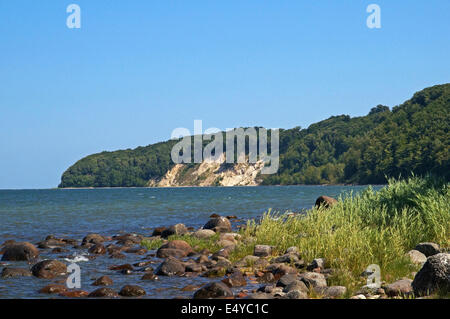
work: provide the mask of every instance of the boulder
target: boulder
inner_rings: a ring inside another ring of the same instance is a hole
[[[53,284],[49,284],[51,285],[48,285],[39,290],[39,293],[50,294],[59,294],[67,291],[67,287],[63,285]]]
[[[419,243],[414,249],[422,253],[427,257],[435,255],[441,252],[438,244],[429,242],[425,242],[423,243]]]
[[[186,256],[193,252],[193,251],[190,245],[186,242],[182,240],[175,240],[167,243],[161,246],[158,250],[156,256],[160,258],[166,258],[170,256],[178,258],[181,258]]]
[[[79,290],[76,290],[72,291],[67,291],[59,293],[60,296],[71,298],[81,298],[88,297],[89,293],[87,291]]]
[[[285,274],[279,279],[276,285],[277,287],[281,287],[283,288],[287,286],[291,283],[295,281],[297,281],[297,275],[295,274]]]
[[[102,236],[98,234],[88,234],[88,235],[84,237],[82,241],[82,245],[91,244],[100,244],[104,242],[105,240],[106,239]]]
[[[100,288],[92,292],[88,295],[88,297],[93,298],[100,298],[105,297],[110,298],[114,298],[119,296],[117,292],[114,290],[110,288]]]
[[[221,282],[214,282],[204,286],[195,292],[193,298],[196,299],[222,298],[233,297],[233,293],[229,287],[225,284]]]
[[[272,251],[272,247],[268,245],[256,245],[254,248],[254,255],[258,257],[266,257],[271,255]]]
[[[109,267],[109,270],[120,270],[118,271],[124,270],[128,270],[132,271],[134,269],[132,265],[130,264],[125,264],[121,265],[114,265]]]
[[[179,275],[183,275],[185,272],[185,267],[182,262],[174,258],[168,257],[165,261],[160,264],[155,273],[158,275],[167,276]]]
[[[3,261],[31,261],[35,259],[39,256],[39,252],[37,248],[32,244],[28,242],[22,242],[10,244],[5,246],[4,251],[2,258]]]
[[[150,280],[152,281],[160,279],[154,274],[155,273],[149,272],[147,273],[141,277],[141,280]]]
[[[279,278],[286,274],[296,274],[298,270],[285,264],[281,263],[282,264],[272,264],[267,267],[266,270],[271,272],[276,276],[280,276],[277,278]]]
[[[246,280],[242,272],[236,269],[237,270],[234,270],[232,274],[228,275],[230,276],[222,280],[222,282],[226,284],[229,287],[239,287],[246,286],[247,284]]]
[[[96,254],[101,255],[106,253],[106,249],[103,244],[95,244],[95,245],[90,248],[89,248],[88,252],[92,254]]]
[[[179,224],[174,225],[169,227],[162,231],[161,236],[161,237],[166,238],[167,238],[172,235],[183,235],[187,233],[188,231],[188,230],[184,224],[179,223]]]
[[[94,281],[93,286],[109,286],[113,284],[113,280],[108,276],[102,276]]]
[[[166,227],[156,227],[153,231],[151,236],[153,237],[157,236],[161,236],[163,231],[167,229]]]
[[[215,235],[216,234],[213,230],[209,229],[200,229],[193,233],[193,236],[200,239],[206,239],[211,237]]]
[[[308,293],[309,289],[308,288],[305,284],[304,282],[298,280],[294,280],[290,282],[283,288],[283,292],[288,293],[292,291],[298,290],[303,292]]]
[[[67,266],[63,263],[57,260],[44,260],[32,266],[31,271],[34,276],[40,278],[48,279],[52,279],[58,276],[66,275],[67,271]]]
[[[325,259],[321,258],[316,258],[308,265],[306,269],[309,271],[313,271],[313,270],[318,268],[323,269],[325,268]]]
[[[450,291],[450,254],[446,253],[441,253],[428,257],[426,262],[421,269],[416,275],[412,283],[413,290],[415,295],[418,296],[428,295],[437,292],[441,292],[445,293]]]
[[[287,263],[289,264],[299,262],[299,259],[297,254],[291,253],[287,253],[283,255],[275,258],[271,260],[271,263]]]
[[[307,293],[303,291],[299,290],[293,290],[289,292],[283,297],[286,299],[308,299]]]
[[[389,297],[400,296],[406,296],[410,295],[413,291],[411,283],[412,283],[412,280],[408,279],[403,279],[387,285],[382,288],[385,290],[386,295],[391,296]]]
[[[336,199],[326,196],[322,196],[318,197],[315,203],[315,207],[318,208],[329,208],[336,204],[338,202]]]
[[[407,254],[407,255],[413,264],[422,265],[427,261],[427,257],[424,254],[417,250],[410,250]]]
[[[319,273],[313,272],[307,272],[299,275],[299,279],[305,283],[307,287],[314,287],[312,288],[319,287],[326,287],[327,283],[324,275]]]
[[[129,297],[135,297],[142,296],[146,295],[146,291],[142,288],[138,286],[134,285],[126,285],[120,290],[119,294],[120,296]]]
[[[226,233],[231,231],[232,230],[230,220],[225,217],[216,217],[218,218],[213,218],[208,221],[204,226],[203,229],[210,229],[215,231],[216,232]]]
[[[28,269],[16,268],[9,268],[7,267],[2,269],[1,278],[9,278],[27,276],[32,276],[32,274]]]

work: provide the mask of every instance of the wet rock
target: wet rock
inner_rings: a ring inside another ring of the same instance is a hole
[[[102,236],[98,234],[88,234],[88,235],[84,237],[82,241],[82,245],[91,244],[100,244],[104,242],[105,240],[106,239]]]
[[[32,244],[28,242],[22,242],[10,244],[5,246],[4,251],[2,258],[2,261],[31,261],[35,259],[39,256],[39,252],[37,248]]]
[[[163,232],[163,231],[167,229],[166,227],[156,227],[153,232],[152,235],[152,237],[161,236]]]
[[[197,263],[187,263],[185,266],[185,271],[188,272],[201,272],[203,269],[202,265]]]
[[[182,291],[195,291],[201,287],[194,285],[188,285],[180,289]]]
[[[37,244],[38,248],[45,249],[59,247],[67,245],[67,243],[61,240],[54,238],[49,238],[51,239],[47,239],[38,243]]]
[[[130,264],[126,264],[122,265],[114,265],[109,267],[109,270],[120,270],[118,271],[123,270],[128,270],[132,271],[134,269],[132,265]]]
[[[213,218],[217,218],[221,217],[221,216],[215,213],[212,214],[208,217]]]
[[[147,249],[143,248],[128,248],[130,249],[126,249],[125,252],[131,254],[141,255],[145,255],[147,253]]]
[[[160,279],[154,274],[155,273],[149,272],[145,274],[141,277],[141,280],[150,280],[152,281]]]
[[[325,259],[321,258],[316,258],[318,259],[315,259],[308,265],[306,269],[309,271],[313,271],[315,269],[324,269],[325,267]]]
[[[383,287],[384,290],[387,295],[391,297],[398,296],[406,296],[410,295],[413,291],[412,286],[412,280],[408,279],[403,279],[387,285]]]
[[[135,267],[145,267],[153,263],[151,262],[153,261],[145,261],[141,262],[138,262],[132,265]]]
[[[129,275],[133,273],[133,271],[128,269],[124,269],[120,270],[120,273],[124,275]]]
[[[235,248],[234,246],[228,246],[221,249],[217,252],[213,254],[211,258],[214,259],[218,259],[216,258],[221,257],[228,258],[230,254]]]
[[[95,244],[95,245],[90,248],[89,248],[88,252],[92,254],[97,254],[99,255],[106,254],[106,248],[102,245],[104,244]]]
[[[226,284],[229,287],[240,287],[248,285],[244,276],[241,271],[237,270],[236,270],[226,278],[221,281]]]
[[[190,245],[186,242],[182,240],[175,240],[167,243],[161,246],[158,250],[156,256],[160,258],[166,258],[172,256],[172,257],[181,258],[187,256],[191,253],[193,252],[193,251]]]
[[[307,272],[299,275],[299,279],[305,283],[307,287],[326,287],[327,285],[325,277],[323,274],[312,272]]]
[[[32,274],[28,269],[16,268],[9,268],[7,267],[3,269],[1,274],[1,278],[10,278],[26,276],[32,276]]]
[[[92,292],[88,295],[88,297],[95,298],[100,298],[105,297],[110,298],[114,298],[119,296],[117,292],[114,290],[110,288],[100,288]]]
[[[138,245],[142,242],[143,236],[136,234],[123,234],[125,235],[114,236],[113,239],[116,240],[116,244],[124,246],[129,246]]]
[[[332,286],[330,287],[315,287],[314,290],[317,294],[322,296],[326,298],[338,298],[344,296],[347,291],[347,288],[343,286]]]
[[[272,247],[268,245],[256,245],[254,248],[254,255],[258,257],[266,257],[271,255],[272,251]]]
[[[315,203],[315,207],[318,208],[329,208],[336,204],[337,202],[337,200],[333,198],[326,196],[321,196],[319,197],[318,197]]]
[[[146,291],[142,288],[138,286],[134,285],[126,285],[120,290],[119,294],[120,296],[129,297],[135,297],[142,296],[146,295]]]
[[[438,244],[429,242],[424,242],[426,243],[419,243],[414,249],[422,253],[427,257],[435,255],[441,253],[440,248]]]
[[[69,250],[64,248],[58,247],[57,248],[53,248],[51,252],[54,254],[64,253],[68,253],[69,251]]]
[[[160,264],[155,273],[158,275],[165,276],[181,275],[185,273],[185,267],[182,262],[174,258],[173,258],[168,257],[165,261]]]
[[[67,272],[67,266],[63,263],[57,260],[44,260],[34,265],[31,269],[31,271],[34,276],[39,278],[50,279],[54,278],[58,276],[65,275]]]
[[[39,293],[48,294],[59,294],[67,291],[67,287],[63,285],[53,284],[49,284],[51,285],[48,285],[39,290]]]
[[[216,217],[218,218],[213,218],[208,221],[204,226],[203,229],[210,229],[215,231],[216,232],[226,233],[227,232],[231,232],[232,228],[229,219],[228,219],[224,217]]]
[[[61,240],[66,243],[67,245],[71,245],[74,246],[74,245],[78,245],[78,241],[75,239],[69,239],[65,238]]]
[[[66,291],[59,294],[61,296],[71,298],[81,298],[88,297],[89,293],[86,291],[81,290],[78,290],[74,291]]]
[[[108,276],[103,276],[94,281],[93,286],[109,286],[113,284],[113,280]]]
[[[201,229],[193,233],[193,236],[200,239],[206,239],[211,237],[215,235],[216,234],[213,230],[207,229]]]
[[[201,299],[220,298],[224,298],[233,297],[233,293],[229,287],[225,284],[221,282],[214,282],[204,286],[195,292],[193,298],[196,299]]]
[[[417,250],[410,250],[407,254],[407,255],[413,264],[422,265],[427,261],[427,257],[424,254]]]
[[[108,256],[112,259],[125,259],[126,257],[125,255],[121,253],[116,252],[109,255],[111,256]]]
[[[167,238],[172,235],[183,235],[187,233],[188,231],[188,230],[184,224],[178,223],[180,224],[173,225],[166,229],[161,233],[161,237],[163,238]]]
[[[412,283],[412,285],[415,295],[418,296],[428,295],[437,292],[446,293],[450,292],[450,254],[446,253],[438,253],[440,254],[433,255],[429,257],[426,262],[421,269],[416,275]]]

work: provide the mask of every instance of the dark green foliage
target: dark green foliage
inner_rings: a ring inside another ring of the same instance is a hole
[[[450,121],[450,83],[424,89],[403,104],[395,107],[390,111],[387,106],[379,105],[371,109],[367,116],[352,118],[346,115],[335,116],[312,125],[305,129],[296,128],[280,131],[280,167],[278,174],[262,176],[264,185],[283,184],[331,184],[336,183],[377,184],[386,183],[389,177],[408,177],[413,173],[417,175],[435,174],[446,180],[450,180],[450,137],[449,133]],[[146,186],[149,179],[162,177],[173,165],[170,156],[171,148],[177,141],[169,141],[135,149],[95,154],[80,160],[63,174],[60,187],[83,187]],[[211,141],[204,141],[204,146]]]

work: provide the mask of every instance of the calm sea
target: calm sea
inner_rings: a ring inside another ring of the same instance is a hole
[[[149,236],[154,227],[183,223],[187,226],[202,227],[213,213],[221,215],[235,215],[242,219],[254,218],[260,216],[269,209],[280,212],[291,211],[299,211],[313,206],[316,198],[321,195],[336,197],[362,191],[366,186],[268,186],[266,187],[255,187],[157,188],[91,189],[19,190],[0,190],[0,244],[6,240],[11,239],[36,243],[51,234],[59,237],[72,238],[81,240],[86,234],[93,232],[105,235],[113,235],[126,232],[134,232]],[[113,260],[103,256],[89,262],[81,263],[83,289],[90,291],[92,279],[107,274],[114,279],[117,290],[131,278],[125,275],[112,273],[107,270],[107,265],[114,264],[134,263],[141,260],[142,256],[133,255],[124,260]],[[20,297],[25,298],[44,298],[48,296],[38,294],[37,290],[50,282],[30,277],[11,279],[0,279],[0,298]],[[158,297],[191,296],[191,292],[180,292],[179,288],[206,279],[192,278],[162,278],[157,282],[138,283],[145,287],[149,297]],[[62,258],[54,255],[49,251],[42,251],[40,255],[44,258]],[[11,263],[10,266],[29,267],[23,263]],[[140,280],[136,276],[134,284]]]

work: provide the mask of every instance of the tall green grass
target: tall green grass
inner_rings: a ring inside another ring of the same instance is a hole
[[[290,216],[269,212],[264,215],[260,222],[250,221],[243,233],[244,238],[254,237],[257,239],[251,244],[266,244],[274,246],[277,253],[281,253],[290,246],[297,246],[302,254],[303,259],[308,262],[315,258],[325,258],[335,273],[330,279],[332,284],[348,286],[350,292],[365,283],[360,274],[371,264],[378,264],[381,269],[382,279],[388,282],[404,277],[412,277],[411,273],[417,269],[404,254],[414,248],[417,243],[427,241],[435,242],[445,249],[450,248],[450,189],[448,183],[440,182],[429,177],[425,178],[412,177],[406,180],[390,180],[387,186],[376,192],[370,187],[360,194],[339,199],[338,203],[330,209],[312,209],[303,216]],[[234,254],[236,258],[249,252],[252,248],[244,245]]]

